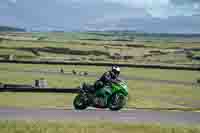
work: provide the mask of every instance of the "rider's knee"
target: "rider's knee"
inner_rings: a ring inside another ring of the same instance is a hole
[[[102,88],[104,85],[102,81],[97,81],[94,86],[96,89]]]

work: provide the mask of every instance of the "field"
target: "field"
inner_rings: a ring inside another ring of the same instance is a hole
[[[200,63],[200,40],[199,36],[191,35],[151,35],[128,32],[95,32],[65,33],[61,32],[39,33],[10,33],[2,32],[0,35],[0,60],[43,61],[78,62],[107,63],[146,64],[150,64],[168,66],[194,67],[199,69]],[[135,68],[122,67],[121,74],[122,79],[125,79],[129,88],[129,98],[126,107],[134,109],[140,113],[141,109],[147,109],[146,113],[151,110],[159,110],[155,113],[161,113],[161,110],[179,110],[178,114],[184,111],[189,111],[184,113],[188,118],[192,119],[196,116],[188,116],[187,113],[197,113],[200,109],[200,85],[196,83],[200,78],[199,71],[157,69]],[[22,121],[0,121],[0,132],[4,133],[23,133],[27,132],[34,133],[94,133],[106,132],[117,133],[147,133],[199,133],[200,129],[199,125],[177,125],[183,120],[181,116],[181,120],[174,118],[176,125],[134,123],[119,123],[114,121],[111,123],[104,121],[84,121],[73,119],[75,121],[34,121],[30,120]],[[34,85],[36,80],[43,78],[47,81],[48,87],[63,88],[78,88],[84,81],[91,84],[101,76],[104,72],[109,70],[109,67],[65,65],[19,64],[0,63],[0,84],[17,84]],[[23,109],[25,108],[36,109],[60,109],[67,113],[65,109],[73,108],[72,104],[75,94],[59,93],[24,93],[0,92],[0,106],[2,109],[11,107],[11,113],[15,107]],[[169,119],[168,116],[176,111],[169,111],[166,118]],[[131,113],[125,111],[123,113]],[[153,116],[147,116],[150,118]]]
[[[100,133],[104,132],[117,133],[122,133],[120,132],[127,133],[134,133],[132,132],[139,133],[147,133],[145,132],[152,133],[198,133],[200,132],[200,128],[197,126],[179,126],[171,125],[165,126],[167,125],[151,124],[146,125],[136,124],[116,124],[105,122],[54,122],[42,122],[22,121],[1,121],[0,124],[0,131],[6,133],[16,133],[18,132],[23,133],[27,133],[27,131],[31,133],[67,133],[65,132],[74,133]]]
[[[89,62],[103,62],[122,63],[126,63],[135,64],[133,63],[150,64],[175,65],[190,66],[199,65],[199,55],[200,41],[199,37],[172,37],[168,36],[164,37],[160,36],[147,36],[138,34],[130,33],[99,33],[87,32],[85,33],[16,33],[12,33],[0,36],[0,58],[5,59],[26,60],[55,61],[72,62],[70,61]]]
[[[71,33],[53,32],[51,33],[1,33],[0,38],[0,59],[7,60],[22,60],[43,61],[80,62],[91,62],[95,63],[102,62],[117,63],[140,64],[150,64],[173,65],[196,67],[200,66],[199,58],[200,40],[198,36],[194,36],[178,35],[174,36],[166,34],[167,35],[150,35],[127,32],[99,32]],[[194,85],[200,77],[198,71],[169,70],[134,68],[130,68],[122,67],[122,78],[128,79],[127,80],[130,92],[128,107],[134,107],[143,108],[147,107],[152,108],[200,108],[199,97],[200,88],[198,85]],[[81,83],[86,82],[92,83],[101,76],[101,74],[109,69],[108,67],[78,66],[47,65],[5,64],[0,64],[0,83],[26,84],[33,85],[36,79],[45,78],[48,82],[49,87],[58,87],[74,88],[79,87]],[[7,106],[34,107],[60,106],[63,107],[72,105],[74,95],[68,94],[40,94],[36,93],[32,94],[20,93],[6,93],[0,93],[0,106]],[[81,72],[86,72],[95,76],[89,77],[80,75]],[[78,75],[73,75],[72,71],[78,72]],[[65,73],[60,73],[61,69],[63,69]]]
[[[167,82],[159,82],[159,80],[172,80],[184,82],[196,82],[196,79],[199,78],[199,73],[194,71],[186,71],[150,69],[134,68],[122,68],[122,76],[131,78],[127,81],[129,88],[130,95],[129,98],[128,107],[147,108],[178,108],[182,109],[187,108],[200,108],[199,99],[200,87],[197,85],[190,85],[186,86],[181,84],[171,84]],[[101,76],[102,73],[110,69],[106,67],[71,66],[55,65],[46,65],[4,64],[0,64],[0,80],[2,83],[25,84],[34,85],[34,80],[42,78],[47,79],[49,87],[57,87],[74,88],[78,87],[81,83],[86,82],[92,83]],[[69,94],[32,93],[10,93],[6,92],[4,93],[0,93],[0,106],[35,107],[71,107],[73,99],[75,95]],[[86,72],[89,74],[95,74],[94,78],[80,75],[73,75],[71,70],[75,70],[77,72]],[[141,77],[141,80],[134,79],[134,77]],[[60,72],[61,67],[64,71],[64,74]],[[150,81],[151,79],[158,80],[157,82]]]

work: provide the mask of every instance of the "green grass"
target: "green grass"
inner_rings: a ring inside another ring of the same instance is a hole
[[[143,58],[142,56],[152,50],[168,50],[168,48],[198,48],[200,47],[199,43],[192,43],[188,41],[180,43],[174,42],[173,43],[166,40],[147,42],[149,38],[141,38],[137,39],[133,42],[113,41],[101,41],[77,40],[77,38],[82,39],[92,38],[101,39],[103,37],[96,34],[78,33],[28,33],[16,35],[19,36],[24,36],[29,38],[34,37],[47,37],[40,41],[10,40],[4,40],[0,42],[0,59],[6,55],[13,54],[17,55],[17,59],[31,59],[50,57],[58,57],[77,58],[82,60],[84,58],[101,58],[93,55],[82,56],[58,54],[47,52],[40,52],[41,56],[40,57],[35,55],[31,52],[18,50],[15,48],[42,48],[46,47],[59,48],[69,48],[75,50],[92,51],[90,50],[108,51],[112,53],[118,52],[122,49],[122,51],[135,57],[127,63],[155,63],[178,64],[192,64],[194,63],[183,55],[158,55],[147,58]],[[199,98],[200,90],[198,86],[186,86],[180,85],[162,84],[154,82],[132,80],[128,80],[128,85],[130,89],[130,96],[128,104],[129,107],[158,107],[181,108],[200,107],[200,96]],[[0,64],[0,82],[6,83],[33,84],[35,79],[45,78],[48,82],[49,87],[77,87],[84,81],[92,83],[97,79],[95,78],[89,78],[77,76],[68,76],[57,74],[29,73],[23,73],[19,71],[28,70],[39,70],[43,71],[50,70],[59,72],[62,67],[65,72],[71,72],[73,69],[77,71],[86,71],[90,73],[97,73],[99,76],[110,68],[104,67],[82,66],[44,65],[12,64]],[[0,93],[0,106],[11,106],[30,107],[63,106],[71,105],[74,95],[66,94],[44,94],[34,93]],[[199,72],[194,71],[149,69],[137,68],[122,68],[122,75],[133,77],[140,77],[149,79],[166,80],[172,80],[190,82],[196,82],[196,80],[200,78]],[[141,48],[122,46],[127,45],[150,46],[146,48]],[[111,39],[116,36],[111,34],[103,39]],[[107,59],[102,62],[113,62]],[[196,60],[195,64],[200,64]],[[28,96],[32,100],[27,100]],[[109,46],[108,50],[105,46]],[[120,61],[118,62],[124,63],[124,61]],[[102,58],[107,58],[103,56]]]
[[[36,108],[53,107],[72,107],[73,99],[75,96],[76,95],[68,94],[62,94],[44,93],[15,93],[3,92],[5,93],[0,93],[0,97],[1,101],[0,102],[0,106],[5,107],[21,107]]]
[[[196,80],[200,77],[199,72],[195,71],[191,71],[177,70],[156,69],[152,69],[138,68],[122,68],[122,74],[129,76],[143,77],[152,79],[169,80],[181,81],[192,82],[196,82]]]
[[[200,46],[198,43],[180,43],[158,42],[126,42],[120,41],[122,42],[112,41],[95,41],[75,40],[71,39],[76,33],[65,33],[67,34],[61,33],[46,33],[47,39],[41,41],[13,40],[4,40],[0,43],[0,47],[4,47],[5,49],[0,48],[0,53],[6,53],[7,56],[11,53],[19,57],[16,59],[25,60],[29,59],[32,60],[36,58],[44,60],[46,59],[42,59],[46,57],[50,57],[54,60],[58,60],[54,57],[63,57],[60,61],[67,61],[65,60],[71,61],[65,56],[69,57],[72,55],[64,53],[57,54],[53,51],[49,52],[45,52],[39,51],[40,56],[33,55],[32,51],[22,51],[18,48],[29,48],[33,49],[49,47],[54,48],[60,48],[64,50],[65,48],[69,48],[73,51],[76,50],[84,52],[85,51],[92,51],[105,52],[111,55],[115,53],[120,53],[125,56],[130,56],[133,58],[126,60],[121,59],[121,60],[117,61],[123,63],[141,63],[166,64],[170,65],[175,64],[185,65],[188,64],[195,64],[191,59],[187,58],[185,53],[181,54],[175,54],[172,52],[168,54],[153,55],[152,53],[150,57],[143,57],[147,55],[150,55],[149,51],[161,50],[165,52],[165,53],[169,52],[169,49],[177,49],[175,50],[186,48],[199,48]],[[105,56],[103,62],[113,62],[115,61],[108,56]],[[87,55],[83,57],[86,58],[89,56],[94,60],[99,57],[93,54],[91,55]],[[88,35],[83,33],[77,33],[77,37],[78,36],[83,36],[83,38],[87,38]],[[72,58],[76,58],[80,60],[80,56],[78,54]],[[130,45],[139,46],[143,47],[128,47],[127,45],[132,46]],[[101,61],[96,60],[97,63]],[[88,36],[94,36],[93,34]],[[197,61],[196,64],[200,64]],[[38,32],[39,36],[41,36]],[[48,36],[50,37],[48,40]],[[36,36],[38,35],[33,35]]]
[[[56,56],[63,59],[60,61],[64,61],[64,59],[71,59],[72,57],[75,58],[80,59],[80,54],[81,54],[85,55],[82,57],[86,58],[90,57],[91,58],[97,58],[96,53],[97,53],[100,55],[104,56],[104,54],[110,54],[106,52],[105,53],[105,48],[103,46],[99,45],[100,46],[86,45],[87,46],[74,42],[64,42],[60,43],[54,42],[43,42],[25,41],[16,41],[6,40],[1,43],[0,44],[0,56],[3,55],[7,55],[14,54],[17,58],[14,59],[20,60],[24,60],[28,59],[24,57],[35,57],[35,59],[42,59],[46,57],[49,57],[55,60],[57,60]],[[61,49],[59,50],[54,50],[53,52],[53,50],[46,52],[43,49],[47,47],[53,49]],[[30,50],[33,49],[39,53],[36,55]],[[23,48],[29,49],[29,51],[22,50],[20,49],[25,49]],[[71,54],[67,54],[68,51],[68,53],[73,52],[73,55]],[[29,60],[34,60],[30,58],[29,58]],[[56,53],[59,51],[59,54]],[[76,53],[75,55],[74,53],[75,51]],[[40,50],[37,49],[40,48]]]
[[[140,133],[199,133],[200,131],[200,130],[199,126],[190,126],[192,127],[186,126],[167,125],[153,124],[128,124],[124,123],[118,124],[114,123],[102,122],[73,122],[46,122],[26,121],[1,121],[0,124],[0,132],[5,133],[28,133],[26,132],[33,133],[100,133],[104,132],[111,133]]]
[[[200,106],[199,102],[198,101],[200,100],[198,95],[200,92],[199,87],[193,86],[176,85],[162,84],[149,82],[135,81],[130,81],[127,83],[131,86],[130,93],[130,98],[128,104],[128,106],[132,107],[147,108],[195,108],[199,108]]]
[[[200,91],[200,87],[196,86],[189,86],[168,84],[164,84],[146,81],[127,80],[129,88],[129,96],[128,107],[149,108],[200,108],[200,96],[199,98]],[[72,68],[78,71],[85,71],[99,74],[99,76],[104,72],[110,68],[102,67],[95,67],[87,66],[83,67],[77,66],[69,66],[37,65],[11,64],[0,64],[0,82],[4,83],[23,84],[28,84],[33,85],[36,79],[44,78],[47,80],[49,87],[57,87],[74,88],[79,86],[82,82],[86,82],[93,83],[97,78],[93,77],[71,76],[56,74],[30,73],[26,73],[18,72],[16,71],[23,70],[48,70],[59,71],[61,67],[66,71],[71,72]],[[0,93],[0,106],[6,106],[29,107],[34,107],[63,106],[72,106],[74,95],[68,94],[33,93]],[[195,76],[198,77],[199,73],[190,71],[159,70],[149,69],[142,69],[122,68],[122,74],[128,76],[137,76],[146,78],[163,79],[169,80],[188,81],[195,81]]]
[[[197,79],[200,78],[199,72],[195,71],[174,70],[154,69],[134,68],[128,68],[124,67],[122,68],[121,69],[121,74],[125,76],[132,77],[140,77],[153,79],[164,80],[187,81],[185,82],[196,82]],[[75,70],[79,72],[82,71],[86,71],[89,73],[97,73],[99,76],[110,69],[110,67],[105,67],[85,66],[77,66],[73,65],[69,66],[61,65],[42,65],[22,64],[11,64],[3,63],[5,64],[0,64],[0,72],[5,72],[5,73],[10,71],[11,72],[15,75],[13,76],[9,76],[9,73],[4,75],[0,75],[0,81],[6,79],[7,77],[8,81],[10,77],[16,78],[18,73],[13,73],[12,71],[34,70],[39,71],[37,70],[45,71],[49,70],[50,71],[55,71],[59,72],[61,68],[63,68],[65,72],[70,72],[73,70]],[[34,77],[40,77],[40,75],[43,76],[43,74],[39,74],[37,73],[35,74],[31,73],[30,76],[33,75],[37,75]],[[22,79],[24,78],[22,77],[21,77]],[[10,81],[12,81],[11,78]]]
[[[6,58],[7,60],[10,55],[14,55],[14,59],[16,60],[17,59],[27,59],[31,60],[37,57],[31,52],[19,50],[9,49],[0,49],[0,56],[3,56],[5,60]]]
[[[200,51],[199,51],[192,52],[193,55],[197,57],[200,57]]]

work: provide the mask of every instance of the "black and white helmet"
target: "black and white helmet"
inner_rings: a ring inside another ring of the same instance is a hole
[[[120,73],[120,67],[115,65],[116,66],[112,66],[112,72],[116,74],[117,75],[121,74]]]

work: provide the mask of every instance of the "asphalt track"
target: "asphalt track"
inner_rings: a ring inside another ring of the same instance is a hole
[[[16,108],[0,107],[0,120],[39,120],[44,121],[42,120],[59,121],[78,121],[82,122],[87,121],[101,121],[114,122],[119,123],[117,122],[138,123],[151,123],[170,124],[174,124],[195,125],[199,125],[200,123],[200,112],[192,112],[170,111],[161,111],[139,110],[124,110],[117,112],[115,112],[107,110],[100,110],[90,109],[83,111],[78,111],[68,108],[57,109],[55,108],[48,108],[32,109]]]

